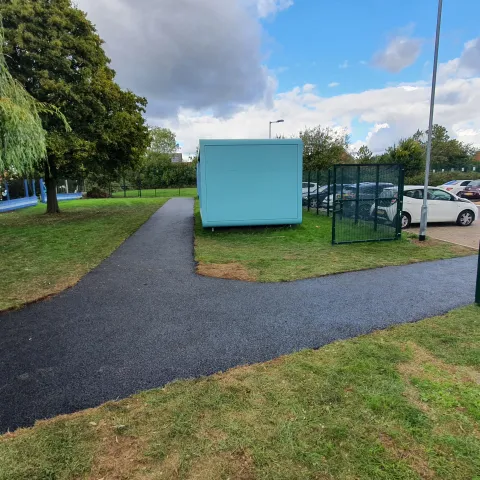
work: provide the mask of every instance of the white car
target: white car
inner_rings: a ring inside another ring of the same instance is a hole
[[[302,182],[302,195],[304,195],[308,194],[308,192],[309,182]],[[311,195],[313,191],[316,191],[317,185],[317,183],[310,182],[310,193]]]
[[[441,188],[457,196],[459,192],[465,190],[463,189],[475,180],[453,180],[438,186],[438,188]]]
[[[428,207],[428,222],[455,222],[461,226],[469,226],[478,218],[479,212],[477,206],[470,201],[456,196],[440,188],[429,187],[427,203]],[[411,224],[420,222],[424,190],[424,186],[404,186],[403,207],[401,222],[402,229],[408,228]],[[394,223],[397,219],[397,209],[398,187],[386,188],[379,197],[377,209],[377,218],[381,221],[388,221]],[[371,205],[370,214],[373,218],[375,214],[375,205]]]

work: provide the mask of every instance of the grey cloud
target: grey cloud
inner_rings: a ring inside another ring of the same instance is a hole
[[[480,74],[480,37],[466,43],[463,53],[460,58],[459,67],[474,75]]]
[[[375,54],[372,61],[373,64],[378,67],[393,73],[397,73],[414,63],[417,59],[420,53],[422,44],[422,40],[418,38],[413,38],[402,36],[397,36],[390,41],[385,49]]]
[[[205,109],[220,115],[228,115],[241,105],[262,101],[271,94],[267,69],[263,68],[261,50],[262,28],[249,3],[242,0],[78,0],[78,7],[87,12],[88,16],[97,26],[100,36],[106,41],[105,50],[112,60],[112,66],[117,72],[117,79],[122,86],[149,98],[149,116],[163,117],[175,115],[181,107],[198,110]]]

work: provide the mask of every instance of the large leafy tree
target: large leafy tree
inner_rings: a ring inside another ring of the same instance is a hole
[[[43,108],[32,96],[27,93],[21,84],[12,77],[7,67],[3,50],[3,29],[0,22],[0,178],[7,172],[14,172],[20,174],[26,174],[33,171],[38,163],[46,156],[46,138],[39,112]]]
[[[47,188],[47,212],[52,213],[59,212],[56,196],[56,180],[61,176],[78,176],[90,171],[119,169],[138,162],[148,145],[148,134],[142,115],[146,101],[130,92],[123,92],[114,81],[114,73],[102,48],[103,42],[85,13],[73,7],[70,0],[3,0],[0,6],[0,13],[3,17],[5,29],[5,51],[10,72],[34,98],[43,103],[57,107],[63,112],[72,130],[67,132],[59,119],[51,116],[42,116],[43,126],[47,132],[47,158],[43,167]]]
[[[371,163],[373,160],[374,156],[372,152],[366,145],[362,145],[356,153],[355,156],[355,161],[358,163]]]
[[[307,128],[299,133],[304,145],[304,168],[307,170],[318,170],[327,169],[333,165],[342,161],[347,161],[348,157],[347,151],[349,139],[345,133],[339,132],[327,127],[316,126],[312,128]]]
[[[170,185],[171,181],[176,178],[171,172],[173,168],[172,159],[173,155],[177,152],[179,146],[177,142],[175,133],[169,129],[158,127],[151,127],[150,134],[151,141],[146,153],[142,166],[135,172],[136,178],[141,178],[144,183],[151,186]]]
[[[432,144],[431,163],[433,168],[458,168],[466,166],[471,163],[475,150],[471,145],[462,142],[456,139],[452,139],[448,133],[447,129],[441,125],[435,124],[432,130]],[[423,131],[419,130],[411,137],[418,141],[426,149],[428,131]]]
[[[425,165],[425,151],[421,143],[412,137],[411,138],[401,139],[397,145],[388,148],[385,153],[376,158],[379,163],[398,163],[403,165],[406,176],[411,176],[422,172]]]

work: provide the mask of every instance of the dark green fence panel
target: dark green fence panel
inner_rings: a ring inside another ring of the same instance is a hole
[[[372,241],[397,240],[401,238],[401,213],[403,205],[403,189],[404,175],[403,166],[396,164],[356,164],[352,165],[337,165],[333,168],[332,181],[331,206],[333,214],[332,225],[332,243],[337,244]]]
[[[303,172],[302,193],[302,206],[308,211],[316,212],[318,214],[328,214],[330,208],[329,201],[331,186],[330,187],[331,173],[329,170],[321,170],[319,171],[307,171]]]

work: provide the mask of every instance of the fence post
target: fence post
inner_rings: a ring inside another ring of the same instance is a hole
[[[478,264],[477,271],[476,290],[475,298],[475,302],[480,308],[480,245],[479,247]]]
[[[318,216],[319,212],[319,189],[320,177],[320,173],[317,169],[316,180],[317,185],[316,194],[316,213]]]
[[[327,217],[331,216],[330,215],[330,203],[331,187],[330,189],[331,183],[331,169],[329,169],[328,172],[327,194]]]
[[[32,190],[32,196],[35,197],[36,197],[36,190],[35,183],[35,179],[33,179],[31,180]]]
[[[25,194],[25,198],[28,198],[29,197],[28,180],[26,179],[24,179],[24,186]]]
[[[404,169],[401,165],[399,168],[398,190],[397,201],[397,212],[396,239],[401,239],[402,235],[402,226],[401,219],[403,208],[403,202],[404,180]]]
[[[343,193],[344,187],[344,169],[342,165],[341,170],[341,181],[340,179],[341,185],[340,199],[339,203],[340,207],[341,218],[343,221],[344,205],[343,199],[344,197],[344,191]],[[333,202],[334,213],[336,213],[335,204],[336,206],[336,196],[334,193]],[[336,191],[336,185],[333,190]]]
[[[358,164],[357,169],[356,188],[355,209],[355,224],[358,224],[359,216],[359,203],[360,187],[359,189],[360,181],[360,167]]]
[[[376,178],[375,197],[375,201],[374,222],[374,231],[378,231],[378,198],[379,194],[378,192],[379,184],[380,170],[380,166],[378,163],[376,166]]]
[[[335,207],[336,187],[336,166],[334,166],[333,177],[333,199],[332,226],[332,244],[335,244],[336,234],[336,220]]]
[[[307,211],[310,211],[310,188],[311,172],[309,171],[308,170],[307,179],[308,184],[307,189]]]

